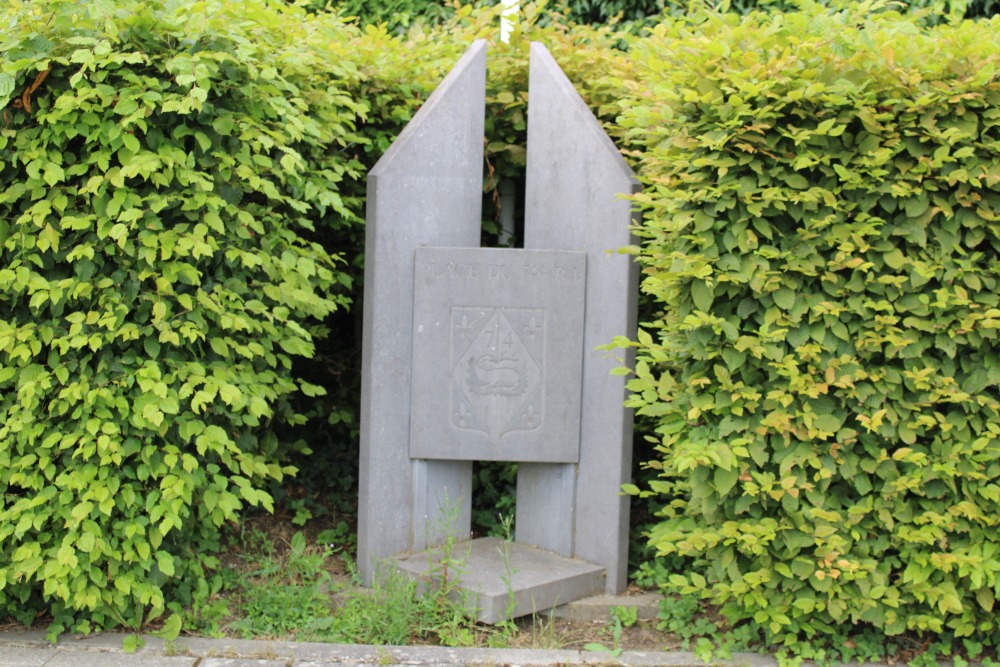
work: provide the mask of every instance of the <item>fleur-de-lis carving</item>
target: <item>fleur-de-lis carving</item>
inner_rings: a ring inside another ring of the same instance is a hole
[[[469,425],[469,418],[471,414],[464,403],[460,403],[457,410],[453,412],[453,416],[458,426],[464,428]]]
[[[534,404],[530,404],[527,408],[524,414],[526,424],[530,428],[534,428],[537,424],[539,419],[539,415],[535,410]]]
[[[470,332],[472,327],[470,323],[466,314],[463,314],[461,319],[457,328],[458,333],[461,338],[465,338]]]
[[[528,323],[523,329],[524,332],[529,338],[533,339],[539,334],[542,328],[541,324],[538,323],[533,314]]]

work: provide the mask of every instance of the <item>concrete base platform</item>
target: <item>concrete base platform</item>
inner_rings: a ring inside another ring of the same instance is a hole
[[[495,623],[548,609],[603,592],[605,585],[605,571],[603,567],[526,545],[494,538],[482,538],[456,544],[447,556],[439,549],[389,559],[399,571],[430,585],[438,585],[445,575],[455,584],[455,596],[468,610],[469,614],[486,623]]]
[[[576,622],[609,622],[616,607],[623,607],[629,609],[635,609],[637,621],[649,622],[657,620],[661,601],[664,597],[658,593],[643,592],[619,595],[602,594],[581,599],[555,608],[551,613],[556,617]]]

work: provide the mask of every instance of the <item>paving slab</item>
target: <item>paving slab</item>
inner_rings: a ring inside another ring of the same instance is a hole
[[[55,650],[46,651],[38,648],[6,647],[0,648],[0,667],[42,667],[50,659],[55,655]]]
[[[88,638],[64,637],[54,647],[45,640],[43,631],[21,631],[17,632],[0,632],[0,667],[334,667],[357,666],[400,667],[559,667],[576,666],[599,667],[705,667],[705,663],[690,652],[654,652],[626,651],[615,657],[605,653],[570,650],[459,648],[428,646],[375,646],[183,637],[174,642],[165,642],[159,638],[146,636],[146,645],[135,653],[126,655],[121,647],[125,634],[110,633]],[[713,661],[713,667],[779,667],[774,656],[752,653],[736,653],[731,659]],[[851,667],[887,667],[878,662]],[[816,667],[811,663],[805,662],[802,667]]]
[[[60,650],[48,661],[43,663],[44,667],[195,667],[198,661],[197,657],[181,656],[166,656],[149,653],[143,654],[135,654],[115,653],[99,651],[78,651]],[[4,659],[0,656],[0,665]]]
[[[493,649],[471,648],[419,647],[392,647],[387,649],[388,657],[401,664],[434,665],[502,665],[507,666],[522,665],[527,667],[564,664],[571,665],[580,664],[580,652],[571,650],[555,650],[539,651],[531,649]]]
[[[264,659],[264,660],[240,658],[207,658],[198,663],[198,667],[289,667],[292,662],[292,659],[270,660]]]
[[[54,650],[54,646],[49,642],[45,640],[44,632],[28,630],[12,630],[0,633],[0,646],[14,648],[26,648],[47,649]]]

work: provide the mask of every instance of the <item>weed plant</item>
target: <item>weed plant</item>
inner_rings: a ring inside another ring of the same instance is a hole
[[[552,617],[533,616],[521,621],[508,620],[493,626],[479,624],[467,614],[471,604],[456,587],[466,563],[453,538],[438,549],[423,581],[415,579],[388,567],[378,572],[370,588],[363,588],[349,551],[339,551],[345,537],[340,527],[318,531],[314,523],[284,541],[277,531],[245,523],[243,529],[229,537],[229,557],[209,584],[212,594],[206,603],[189,607],[183,624],[195,632],[211,636],[382,645],[430,644],[464,646],[561,648],[564,644]],[[507,616],[513,616],[514,602],[512,579],[517,570],[510,565],[507,551],[505,581],[510,591]],[[510,517],[497,520],[503,537],[510,539],[513,529]]]
[[[435,643],[448,646],[471,646],[477,642],[476,623],[465,614],[465,601],[457,595],[456,582],[463,563],[452,558],[452,549],[446,547],[442,557],[432,568],[428,581],[418,581],[392,568],[385,568],[375,575],[371,591],[355,588],[346,593],[344,600],[337,609],[333,623],[327,632],[314,638],[318,641],[348,642],[361,644],[392,645],[419,643]],[[352,565],[354,583],[361,584]]]
[[[318,636],[332,628],[333,620],[329,602],[330,573],[324,567],[330,554],[328,550],[308,546],[304,535],[299,532],[292,537],[289,550],[285,553],[279,553],[272,541],[262,532],[254,530],[244,539],[245,570],[229,575],[227,589],[240,617],[229,625],[230,633],[245,638],[270,638],[281,637],[310,638]]]
[[[633,607],[628,607],[618,606],[611,609],[611,622],[612,644],[610,647],[598,642],[592,642],[585,645],[584,649],[596,652],[605,653],[617,658],[623,651],[621,644],[621,638],[624,627],[630,627],[636,624],[638,617],[637,609]]]
[[[422,627],[425,616],[424,603],[417,594],[417,581],[393,571],[384,573],[374,581],[373,588],[370,592],[358,590],[348,593],[337,611],[337,621],[333,633],[341,641],[353,643],[379,645],[399,645],[411,643],[427,635]]]
[[[282,548],[265,532],[257,528],[250,528],[233,538],[232,546],[237,555],[213,580],[214,595],[208,603],[191,609],[188,614],[187,626],[210,635],[263,639],[287,638],[302,641],[387,645],[434,643],[456,646],[474,644],[477,640],[476,623],[465,616],[463,604],[454,598],[454,582],[462,562],[451,558],[450,551],[439,567],[434,586],[421,590],[418,581],[394,571],[384,571],[375,580],[371,591],[355,586],[343,592],[339,606],[331,604],[338,587],[331,572],[336,564],[330,541],[344,538],[338,529],[321,531],[315,544],[309,544],[303,532],[295,532],[286,548]],[[361,584],[349,555],[343,553],[352,584]]]

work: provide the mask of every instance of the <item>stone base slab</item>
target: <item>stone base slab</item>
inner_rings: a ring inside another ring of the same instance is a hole
[[[456,544],[446,553],[440,548],[390,559],[398,571],[418,579],[426,585],[438,585],[445,575],[455,584],[454,596],[464,604],[470,615],[485,623],[497,623],[504,620],[543,611],[603,592],[605,584],[605,570],[601,566],[567,557],[535,547],[497,538],[482,538]]]

